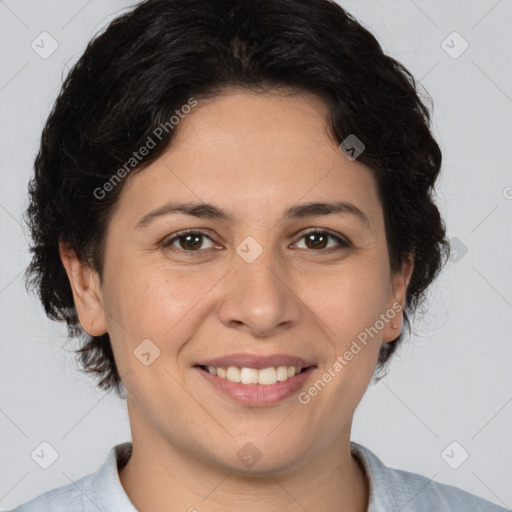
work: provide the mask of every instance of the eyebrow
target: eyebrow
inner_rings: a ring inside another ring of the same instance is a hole
[[[201,202],[197,203],[181,203],[170,201],[143,216],[138,222],[135,228],[137,230],[146,228],[154,220],[160,217],[180,213],[204,219],[220,220],[226,222],[233,222],[234,216],[210,203]],[[344,216],[348,215],[353,216],[370,229],[371,224],[369,218],[363,211],[353,204],[346,202],[338,201],[336,202],[317,202],[303,203],[292,206],[284,212],[283,218],[289,220],[319,216],[336,215]]]

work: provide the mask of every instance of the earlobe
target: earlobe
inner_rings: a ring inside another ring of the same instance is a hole
[[[383,342],[389,342],[393,341],[398,337],[402,330],[403,324],[403,314],[407,293],[408,286],[414,269],[414,261],[412,256],[409,256],[402,264],[401,270],[393,276],[393,284],[390,298],[385,315],[390,318],[383,331]]]
[[[99,276],[90,266],[79,259],[74,250],[68,247],[63,244],[59,244],[59,253],[70,283],[73,295],[75,305],[81,326],[86,332],[92,336],[99,336],[107,333],[105,314]]]

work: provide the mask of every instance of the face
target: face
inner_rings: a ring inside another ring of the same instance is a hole
[[[133,437],[163,443],[200,460],[244,471],[243,454],[257,450],[263,455],[255,468],[262,471],[296,467],[329,452],[336,443],[348,440],[353,414],[373,375],[381,344],[395,339],[400,331],[405,293],[412,265],[404,265],[402,273],[391,275],[381,206],[373,172],[359,161],[350,161],[330,138],[326,126],[327,109],[319,99],[305,95],[290,97],[234,91],[200,103],[180,124],[177,137],[165,154],[147,168],[129,177],[108,225],[102,286],[95,274],[84,288],[67,265],[82,326],[92,335],[109,333],[117,365],[126,389]],[[211,205],[188,213],[171,210],[178,203]],[[336,209],[311,207],[311,203],[342,204]],[[259,384],[236,383],[239,378]]]

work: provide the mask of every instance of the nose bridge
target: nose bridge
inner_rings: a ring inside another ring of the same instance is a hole
[[[279,274],[283,274],[285,271],[284,266],[279,264],[279,259],[273,252],[271,248],[267,248],[258,254],[250,242],[247,242],[236,251],[239,252],[249,249],[245,254],[241,255],[238,252],[238,258],[235,258],[235,270],[237,273],[237,279],[241,289],[238,293],[247,291],[258,292],[261,298],[268,294],[267,299],[277,299],[282,293],[281,289],[283,285],[282,281],[278,278]],[[258,295],[253,295],[256,300],[258,300]]]
[[[281,259],[275,255],[270,247],[262,247],[255,239],[247,238],[237,248],[237,253],[233,259],[233,269],[229,276],[230,284],[222,298],[222,302],[219,309],[219,314],[223,323],[231,327],[235,326],[249,330],[259,336],[268,334],[274,329],[293,324],[299,317],[299,306],[295,297],[286,281],[286,269]]]

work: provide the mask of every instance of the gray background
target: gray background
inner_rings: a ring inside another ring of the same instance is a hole
[[[341,4],[374,32],[386,51],[406,65],[433,96],[435,104],[434,128],[444,152],[443,176],[439,188],[439,205],[446,220],[456,255],[431,290],[429,311],[416,323],[414,336],[395,359],[385,380],[370,387],[356,414],[352,439],[370,448],[389,466],[420,473],[439,482],[453,484],[503,506],[512,507],[512,339],[512,286],[511,259],[512,174],[510,169],[512,137],[512,1],[340,0]],[[0,144],[0,225],[0,337],[0,507],[7,510],[51,488],[64,485],[98,469],[113,445],[131,439],[124,401],[95,390],[93,381],[77,372],[72,350],[77,344],[66,340],[64,328],[47,320],[36,298],[25,293],[22,273],[29,261],[26,237],[19,221],[27,203],[27,186],[41,130],[69,65],[75,62],[93,34],[131,4],[120,0],[79,0],[56,1],[0,0]],[[60,456],[48,469],[41,469],[30,456],[43,440],[51,444]],[[46,30],[58,43],[56,52],[44,59],[31,48],[32,41],[51,50],[51,41],[40,34]],[[465,449],[470,457],[455,470],[462,461]],[[466,40],[469,48],[459,56]]]

